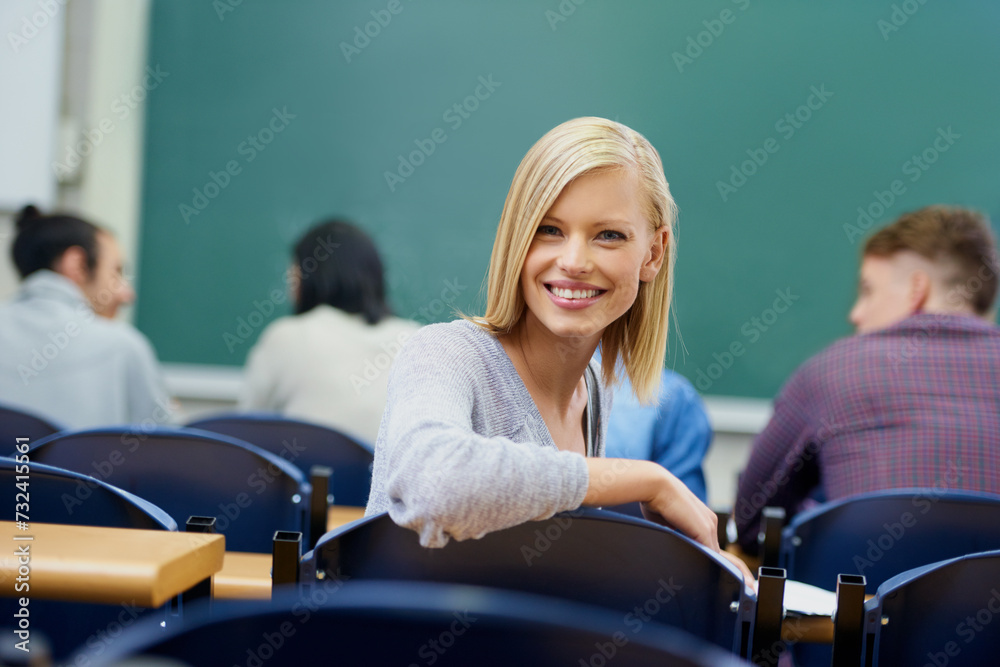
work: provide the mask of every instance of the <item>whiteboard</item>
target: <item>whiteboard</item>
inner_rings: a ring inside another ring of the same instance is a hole
[[[48,209],[55,203],[57,177],[54,165],[58,132],[66,7],[65,0],[3,0],[0,4],[0,34],[4,38],[0,50],[0,86],[4,101],[0,106],[0,210],[16,210],[29,202]]]

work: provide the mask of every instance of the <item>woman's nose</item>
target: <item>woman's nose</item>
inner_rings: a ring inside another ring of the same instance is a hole
[[[559,256],[557,264],[559,268],[569,274],[587,273],[591,267],[591,258],[589,245],[585,239],[577,239],[571,237],[564,243]]]

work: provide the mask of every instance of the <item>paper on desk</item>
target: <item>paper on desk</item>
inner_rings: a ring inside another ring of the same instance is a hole
[[[786,612],[809,616],[832,616],[836,609],[836,594],[831,591],[793,580],[786,580],[784,590],[783,605]]]

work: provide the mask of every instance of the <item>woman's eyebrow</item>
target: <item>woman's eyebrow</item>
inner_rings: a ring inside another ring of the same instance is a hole
[[[591,224],[596,225],[621,225],[636,226],[635,223],[627,219],[621,218],[608,218],[610,219],[605,219],[593,221]],[[546,214],[543,218],[543,220],[548,220],[559,223],[565,222],[556,216]]]

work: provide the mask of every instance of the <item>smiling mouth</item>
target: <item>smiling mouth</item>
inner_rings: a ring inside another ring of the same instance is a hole
[[[560,288],[547,284],[545,286],[548,291],[558,297],[566,299],[581,299],[592,298],[604,293],[606,290],[595,289],[573,290]]]

